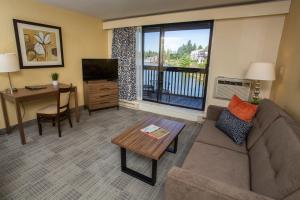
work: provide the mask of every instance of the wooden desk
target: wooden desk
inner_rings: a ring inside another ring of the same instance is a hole
[[[4,92],[0,92],[1,103],[2,107],[4,120],[7,134],[8,133],[10,133],[11,129],[7,111],[6,103],[5,100],[9,101],[15,104],[16,111],[18,123],[18,127],[20,135],[21,142],[23,145],[26,144],[25,134],[24,131],[21,113],[20,104],[23,102],[34,100],[42,98],[46,98],[50,96],[54,96],[57,95],[58,89],[59,88],[52,86],[54,85],[45,85],[46,87],[45,89],[35,90],[29,90],[24,88],[20,89],[12,94]],[[77,87],[73,87],[72,92],[74,93],[75,101],[75,105],[76,121],[79,122],[80,118],[78,103],[78,100]],[[58,85],[61,87],[66,87],[69,85],[63,84]]]

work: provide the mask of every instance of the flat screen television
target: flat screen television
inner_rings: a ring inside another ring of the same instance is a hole
[[[118,79],[118,59],[82,59],[82,63],[83,79],[84,81],[99,80],[114,80]]]

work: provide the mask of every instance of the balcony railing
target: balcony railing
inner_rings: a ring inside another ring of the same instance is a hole
[[[203,100],[205,93],[205,87],[207,72],[205,69],[197,68],[171,67],[164,67],[162,71],[158,72],[157,67],[151,66],[144,66],[143,77],[143,81],[144,99],[153,100],[159,101],[163,101],[163,103],[174,104],[178,105],[178,101],[177,103],[172,102],[172,96],[174,101],[176,101],[175,97],[180,98],[185,100],[184,105],[180,105],[178,106],[189,107],[187,100],[193,101],[198,100]],[[161,99],[168,94],[170,100],[171,101],[167,102]],[[160,81],[158,81],[158,77],[160,74]],[[191,108],[195,108],[192,105]],[[196,108],[201,110],[202,108]]]

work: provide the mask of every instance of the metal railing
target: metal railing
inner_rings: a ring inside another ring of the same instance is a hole
[[[162,94],[174,95],[181,96],[196,98],[203,98],[205,94],[205,81],[207,74],[207,70],[200,68],[195,68],[173,67],[165,67],[159,72],[158,67],[152,66],[144,66],[143,71],[143,89],[146,94],[151,92],[156,93],[158,92]],[[160,75],[160,81],[158,81],[158,72]]]

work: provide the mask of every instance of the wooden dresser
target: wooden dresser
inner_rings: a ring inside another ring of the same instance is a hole
[[[84,81],[84,100],[85,106],[89,111],[90,115],[92,111],[102,109],[104,108],[115,107],[119,108],[119,92],[118,85],[117,81],[98,80],[96,81]]]

